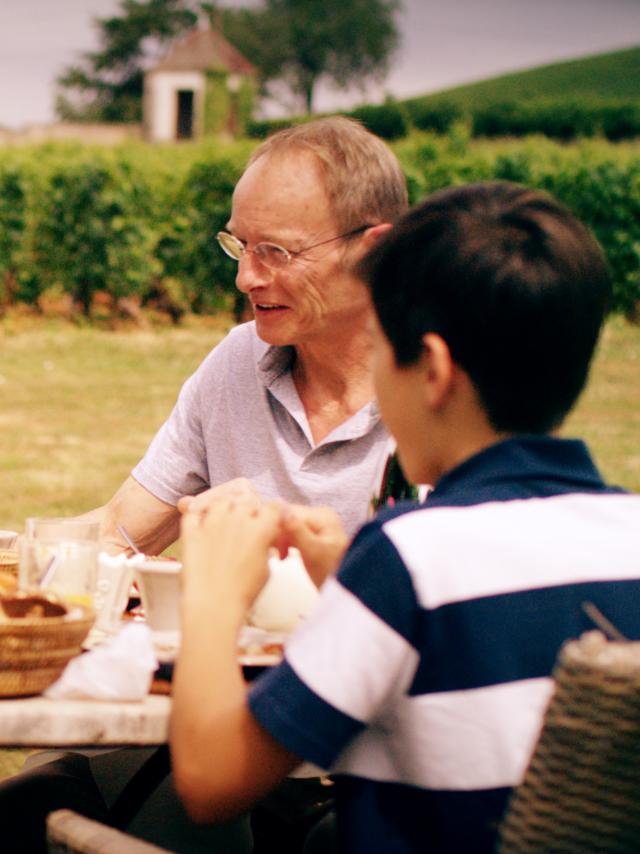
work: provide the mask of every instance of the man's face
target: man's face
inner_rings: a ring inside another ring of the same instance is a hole
[[[336,240],[293,258],[285,268],[275,270],[268,268],[249,250],[240,260],[236,283],[239,290],[248,295],[254,311],[258,335],[269,344],[299,346],[319,340],[339,340],[365,322],[369,312],[369,302],[365,286],[347,271],[346,241]],[[314,156],[305,152],[295,152],[285,157],[266,155],[250,166],[239,181],[234,193],[228,230],[251,250],[261,242],[275,243],[294,253],[339,235],[341,231],[332,212],[323,186],[321,172]],[[356,237],[349,241],[351,252],[355,247]]]

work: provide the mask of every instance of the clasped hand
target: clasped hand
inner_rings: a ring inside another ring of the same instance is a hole
[[[212,580],[212,572],[217,578],[218,585],[223,579],[229,587],[228,594],[238,597],[247,609],[268,579],[268,557],[270,549],[276,548],[283,558],[290,547],[298,548],[311,578],[318,587],[335,571],[347,547],[348,539],[334,510],[326,507],[307,507],[276,501],[265,503],[247,479],[237,479],[196,496],[181,499],[178,506],[182,514],[181,532],[183,561],[187,581],[204,590]]]

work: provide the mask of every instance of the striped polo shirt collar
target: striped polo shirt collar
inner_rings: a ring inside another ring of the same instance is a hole
[[[467,505],[493,500],[509,500],[515,498],[540,497],[579,492],[616,492],[623,491],[606,485],[596,467],[584,443],[576,439],[563,439],[547,436],[519,436],[503,440],[476,454],[445,474],[428,497],[426,505]]]

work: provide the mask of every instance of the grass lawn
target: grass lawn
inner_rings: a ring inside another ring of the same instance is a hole
[[[184,379],[192,372],[230,324],[226,320],[152,332],[106,332],[91,328],[78,328],[59,321],[16,322],[11,320],[0,323],[0,527],[22,530],[25,517],[32,515],[67,515],[87,510],[106,501],[140,458],[154,433],[168,414]],[[614,318],[605,331],[587,391],[562,432],[566,435],[586,436],[603,471],[610,480],[640,493],[640,330]],[[28,751],[0,751],[0,779],[18,772]]]
[[[180,329],[159,329],[153,332],[108,332],[51,320],[30,321],[27,325],[5,320],[0,326],[0,392],[2,403],[0,410],[0,527],[21,529],[27,515],[65,515],[85,511],[106,501],[129,473],[173,405],[181,384],[230,325],[223,320],[205,325],[192,323]],[[604,474],[612,481],[640,493],[640,330],[616,318],[607,325],[586,393],[562,433],[586,437]]]
[[[586,439],[601,470],[612,483],[640,493],[640,327],[627,324],[619,318],[614,318],[605,329],[587,388],[576,409],[571,415],[563,429],[563,435],[577,435]]]
[[[13,321],[0,324],[0,438],[0,528],[22,529],[25,517],[36,515],[70,515],[104,504],[130,471],[173,406],[182,383],[231,324],[220,322],[177,329],[163,328],[153,332],[114,332],[78,327],[59,321],[42,320],[25,325]]]

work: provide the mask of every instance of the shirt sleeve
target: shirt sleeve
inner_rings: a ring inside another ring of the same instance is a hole
[[[203,427],[203,419],[216,411],[220,395],[220,384],[225,374],[225,342],[223,341],[208,355],[196,371],[183,385],[175,405],[169,417],[154,437],[144,457],[132,471],[132,476],[146,489],[161,500],[173,505],[184,495],[194,495],[209,487],[209,473],[206,444]]]
[[[395,548],[377,525],[368,525],[357,535],[336,577],[325,582],[315,610],[288,642],[283,663],[255,682],[249,696],[250,709],[257,720],[275,739],[301,758],[328,770],[352,740],[367,727],[384,718],[398,696],[408,689],[416,669],[418,656],[413,640],[417,623],[417,603],[410,576]]]

